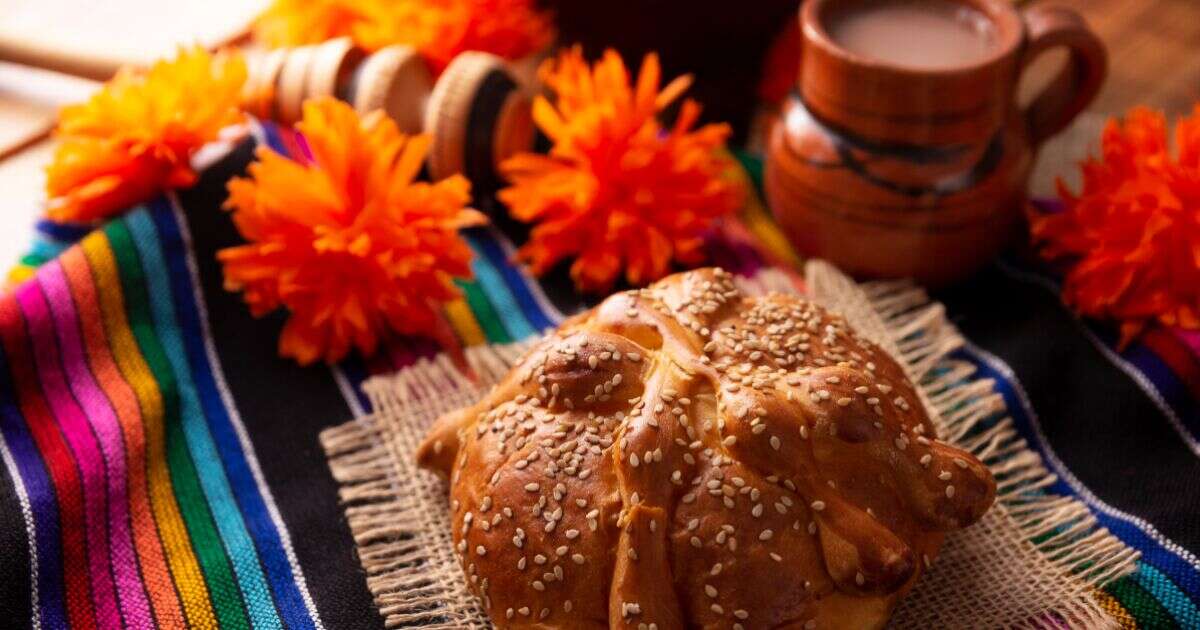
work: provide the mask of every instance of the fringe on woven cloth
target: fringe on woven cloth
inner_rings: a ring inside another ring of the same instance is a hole
[[[889,628],[1107,628],[1118,626],[1096,599],[1096,589],[1133,571],[1139,554],[1099,526],[1083,503],[1046,491],[1056,478],[1017,433],[992,380],[975,378],[973,365],[952,355],[965,342],[938,304],[910,282],[892,281],[857,284],[827,263],[812,260],[805,268],[809,299],[843,314],[859,331],[890,351],[909,372],[942,439],[973,452],[992,469],[998,484],[997,504],[975,526],[948,535],[936,562],[896,611]],[[470,377],[443,355],[390,375],[373,379],[364,386],[376,413],[323,432],[321,440],[336,480],[369,587],[387,627],[491,628],[485,611],[467,589],[452,548],[445,484],[433,475],[417,469],[412,457],[428,425],[440,414],[474,403],[535,341],[499,346],[480,346],[467,349]],[[783,272],[768,270],[740,281],[746,293],[795,292],[793,283]]]

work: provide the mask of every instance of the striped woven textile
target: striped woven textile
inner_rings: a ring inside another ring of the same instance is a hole
[[[292,133],[265,125],[206,171],[195,188],[147,205],[97,229],[41,223],[35,250],[17,273],[27,279],[0,297],[0,548],[0,620],[25,620],[34,628],[256,627],[361,628],[382,626],[365,585],[316,434],[363,413],[367,404],[357,386],[369,375],[393,371],[444,349],[426,339],[394,338],[372,359],[351,358],[338,366],[303,368],[278,358],[275,346],[283,315],[254,319],[237,296],[224,291],[215,252],[239,239],[221,205],[227,178],[244,170],[256,141],[290,154],[304,150]],[[959,353],[998,383],[1019,429],[1060,477],[1051,491],[1082,499],[1103,526],[1143,553],[1138,572],[1105,588],[1101,601],[1129,628],[1200,628],[1200,491],[1199,340],[1177,331],[1157,330],[1123,353],[1113,351],[1109,332],[1077,320],[1060,305],[1052,279],[1022,263],[1006,260],[961,287],[935,295],[972,342]],[[586,306],[561,271],[536,281],[510,259],[525,232],[494,211],[495,226],[465,232],[476,255],[473,280],[462,284],[464,297],[445,309],[445,325],[458,347],[527,338]],[[727,221],[708,242],[712,261],[750,278],[766,269],[787,270],[797,259],[755,198],[736,221]],[[758,163],[746,158],[747,178],[756,179]]]
[[[1200,443],[1199,345],[1195,333],[1157,328],[1120,353],[1116,349],[1116,330],[1077,318],[1060,303],[1058,285],[1051,276],[1016,260],[1002,260],[979,275],[972,283],[937,295],[971,343],[960,354],[996,381],[1017,427],[1060,479],[1048,491],[1074,496],[1088,505],[1098,522],[1143,555],[1134,574],[1109,586],[1102,595],[1105,605],[1128,627],[1159,628],[1200,628]]]

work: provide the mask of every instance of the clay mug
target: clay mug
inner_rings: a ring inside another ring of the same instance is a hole
[[[779,224],[803,254],[828,259],[858,277],[913,277],[928,285],[941,285],[963,278],[997,255],[1018,230],[1028,177],[1037,146],[1069,124],[1095,97],[1107,72],[1104,46],[1075,11],[1037,6],[1019,13],[1007,0],[935,0],[982,22],[981,35],[989,38],[982,52],[961,62],[952,54],[925,66],[849,51],[830,32],[855,11],[871,11],[888,3],[910,13],[927,0],[807,0],[800,11],[802,48],[799,82],[769,133],[765,179],[766,192]],[[1061,72],[1026,107],[1018,106],[1016,92],[1022,71],[1044,51],[1064,46],[1070,55]],[[908,45],[922,46],[920,33],[913,31]]]

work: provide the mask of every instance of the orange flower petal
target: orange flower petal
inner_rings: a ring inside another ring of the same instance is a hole
[[[240,291],[254,313],[263,314],[281,306],[291,313],[280,340],[280,353],[304,363],[341,360],[352,348],[369,355],[390,330],[406,334],[437,334],[439,304],[459,296],[453,278],[470,276],[471,252],[456,231],[461,227],[486,221],[483,215],[465,206],[470,200],[469,183],[459,175],[436,183],[414,182],[429,142],[423,137],[406,137],[389,118],[360,119],[350,106],[330,98],[306,103],[303,120],[298,124],[312,152],[312,162],[300,163],[264,149],[246,178],[236,178],[228,184],[234,222],[247,244],[219,251],[227,287]]]
[[[359,3],[362,17],[351,26],[350,33],[361,47],[371,50],[397,43],[412,45],[420,51],[435,72],[439,72],[456,56],[462,52],[472,50],[488,52],[509,60],[520,59],[539,52],[553,40],[553,27],[549,14],[543,11],[531,0],[375,0]]]
[[[216,139],[220,130],[241,120],[238,104],[246,70],[239,56],[211,55],[199,47],[180,50],[175,60],[159,62],[142,75],[125,69],[86,102],[64,108],[55,134],[61,141],[47,170],[48,217],[58,221],[91,221],[109,217],[153,196],[165,188],[187,187],[197,178],[190,165],[191,155],[206,143]]]
[[[1194,313],[1200,312],[1200,104],[1190,116],[1179,121],[1174,131],[1178,159],[1171,154],[1165,115],[1145,108],[1134,108],[1120,121],[1111,119],[1103,131],[1101,158],[1090,158],[1082,163],[1083,187],[1077,195],[1059,183],[1059,192],[1066,210],[1054,214],[1030,213],[1031,235],[1046,259],[1067,258],[1072,264],[1063,286],[1063,300],[1086,315],[1120,321],[1121,345],[1129,344],[1150,322],[1192,329],[1200,327]]]
[[[319,43],[333,38],[350,35],[357,24],[365,19],[358,0],[275,0],[255,21],[254,32],[256,38],[272,47],[295,46]]]
[[[577,46],[543,65],[539,72],[546,85],[554,92],[554,101],[540,98],[535,102],[535,122],[555,143],[548,156],[520,154],[507,159],[500,168],[511,184],[497,195],[515,219],[537,223],[518,255],[530,263],[535,273],[544,273],[560,261],[573,257],[572,276],[581,290],[606,291],[621,277],[635,285],[651,282],[669,273],[672,261],[697,263],[698,243],[715,219],[734,210],[740,202],[741,189],[723,175],[730,163],[722,148],[729,131],[725,125],[709,125],[693,130],[700,107],[689,100],[667,134],[657,118],[662,108],[680,96],[690,79],[678,79],[660,90],[661,73],[657,57],[648,54],[636,79],[632,81],[620,56],[610,49],[590,68]]]

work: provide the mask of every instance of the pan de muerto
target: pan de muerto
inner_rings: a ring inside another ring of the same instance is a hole
[[[454,541],[467,580],[498,627],[675,629],[680,628],[879,628],[936,555],[944,533],[976,522],[994,501],[995,483],[988,469],[970,454],[938,441],[918,395],[898,364],[839,317],[796,295],[743,296],[720,268],[673,275],[645,289],[616,294],[591,311],[572,319],[538,345],[477,405],[439,418],[418,452],[418,462],[449,477]]]

